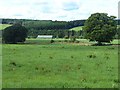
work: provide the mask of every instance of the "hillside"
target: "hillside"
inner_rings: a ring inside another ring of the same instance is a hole
[[[82,30],[82,27],[84,26],[80,26],[76,27],[69,29],[70,31],[75,30],[73,31],[78,31]]]
[[[82,30],[83,26],[79,26],[77,27],[76,27],[69,29],[70,31],[75,30],[73,31],[78,31]],[[117,25],[117,27],[120,27],[120,25]]]
[[[0,24],[0,30],[2,30],[6,28],[7,27],[12,26],[9,24]]]

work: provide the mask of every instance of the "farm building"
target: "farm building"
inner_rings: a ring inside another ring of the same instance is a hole
[[[51,35],[38,35],[37,38],[42,39],[52,39],[53,36]]]

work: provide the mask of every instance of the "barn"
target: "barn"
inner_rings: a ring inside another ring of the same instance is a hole
[[[37,38],[40,39],[52,39],[53,36],[51,35],[38,35]]]

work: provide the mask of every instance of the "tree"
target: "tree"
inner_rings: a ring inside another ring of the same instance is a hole
[[[104,13],[97,13],[93,14],[87,19],[83,28],[85,32],[85,37],[91,41],[97,41],[99,45],[103,43],[101,42],[109,42],[109,44],[111,40],[112,41],[116,33],[117,24],[115,20],[113,20],[117,17],[113,16],[108,16],[108,14]]]
[[[120,35],[119,37],[120,33],[120,27],[118,26],[116,35],[115,39],[120,39]]]
[[[3,30],[3,41],[6,43],[13,43],[14,44],[18,42],[24,42],[26,37],[27,37],[27,32],[28,30],[24,27],[19,24],[15,24],[15,25],[8,27]]]

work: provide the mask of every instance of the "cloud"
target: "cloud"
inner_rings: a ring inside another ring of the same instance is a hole
[[[67,11],[74,10],[80,9],[79,8],[79,7],[76,2],[68,2],[63,4],[63,9]]]
[[[108,13],[110,15],[118,16],[118,4],[119,0],[1,0],[0,5],[0,18],[18,18],[31,19],[48,20],[66,20],[66,21],[82,19],[86,19],[93,13],[100,12],[104,13]]]

